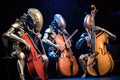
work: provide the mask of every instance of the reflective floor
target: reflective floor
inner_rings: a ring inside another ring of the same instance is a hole
[[[48,80],[120,80],[120,70],[119,72],[120,68],[119,70],[120,66],[120,62],[115,62],[115,65],[113,70],[112,73],[105,76],[99,77],[93,77],[89,75],[85,78],[83,78],[79,77],[83,74],[80,73],[80,71],[78,75],[74,77],[70,77],[64,78],[65,77],[59,78],[56,76],[58,74],[53,74],[54,71],[52,71],[48,74],[52,74],[51,78],[50,76]],[[5,80],[19,80],[19,77],[16,66],[16,62],[15,64],[16,61],[12,60],[7,60],[3,61],[0,61],[1,65],[0,63],[0,80],[4,79]],[[26,79],[27,80],[34,80],[29,77],[31,76],[29,76],[27,71],[25,71]]]
[[[96,77],[98,78],[93,77],[83,78],[75,77],[77,78],[65,78],[59,79],[55,78],[57,79],[53,78],[47,80],[120,80],[120,76],[118,75],[119,76],[115,76],[103,77]]]

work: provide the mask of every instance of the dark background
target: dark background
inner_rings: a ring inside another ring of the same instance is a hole
[[[120,40],[119,36],[120,34],[119,29],[120,25],[120,1],[118,0],[1,0],[0,3],[1,7],[0,8],[0,36],[6,31],[9,29],[11,24],[18,18],[24,14],[22,13],[26,13],[28,8],[32,8],[31,7],[39,9],[43,15],[44,21],[43,27],[41,33],[43,34],[45,29],[46,29],[52,20],[54,15],[55,14],[57,13],[62,14],[66,21],[67,27],[66,27],[69,33],[72,34],[72,31],[73,33],[75,29],[77,29],[79,30],[75,36],[73,38],[73,51],[76,56],[79,56],[80,52],[79,50],[78,50],[74,47],[76,42],[79,38],[80,35],[85,31],[83,27],[83,20],[86,14],[90,13],[91,9],[90,7],[92,3],[93,4],[96,6],[97,10],[96,16],[95,19],[95,24],[101,27],[106,29],[117,36],[117,38],[115,41],[111,40],[109,40],[111,46],[110,47],[110,51],[112,55],[113,59],[115,63],[114,69],[112,73],[112,75],[120,75],[119,66],[120,68]],[[2,59],[7,56],[5,49],[2,42],[2,39],[0,38],[0,60],[0,78],[3,78],[7,80],[14,76],[13,80],[17,78],[16,65],[15,61],[10,59]],[[2,77],[5,76],[7,77]]]

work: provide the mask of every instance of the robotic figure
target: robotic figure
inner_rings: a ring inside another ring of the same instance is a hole
[[[26,13],[24,13],[24,14],[20,19],[16,19],[15,23],[13,23],[8,31],[3,34],[3,39],[7,39],[8,40],[13,41],[12,51],[11,55],[16,58],[17,58],[17,66],[20,77],[20,80],[25,80],[24,70],[25,64],[25,55],[21,50],[19,46],[18,42],[20,42],[24,44],[25,44],[26,47],[29,51],[31,47],[30,46],[25,40],[21,38],[25,33],[27,33],[33,38],[34,38],[34,34],[36,34],[38,38],[41,38],[41,36],[40,32],[42,28],[43,24],[43,17],[41,13],[38,9],[33,8],[29,8],[26,15]],[[46,55],[43,55],[42,57],[44,61],[48,62],[48,59]],[[4,45],[8,45],[4,42],[3,40]],[[38,44],[36,43],[35,43],[36,45]]]
[[[66,28],[66,23],[63,17],[59,14],[55,14],[54,17],[53,21],[51,23],[47,29],[45,30],[44,35],[42,39],[42,41],[44,44],[45,49],[47,53],[49,60],[49,65],[50,67],[48,67],[48,73],[50,78],[53,74],[55,76],[56,75],[57,77],[56,72],[57,74],[56,69],[57,62],[56,64],[57,60],[56,62],[58,55],[57,53],[56,55],[56,51],[60,50],[61,47],[55,43],[55,39],[57,34],[62,34],[60,33],[67,35],[69,35],[65,28]],[[53,68],[50,68],[51,66]],[[52,70],[52,75],[51,73]],[[50,71],[50,75],[49,73]]]
[[[62,33],[68,35],[69,35],[65,28],[66,28],[66,23],[63,17],[59,14],[55,14],[54,16],[54,20],[50,23],[52,24],[48,26],[50,27],[46,29],[42,40],[44,43],[49,44],[48,55],[49,57],[56,58],[57,56],[55,52],[54,53],[56,47],[57,50],[58,49],[60,49],[60,46],[55,44],[55,41],[54,40],[57,34],[61,34]]]
[[[95,39],[94,41],[91,36],[92,36],[92,30],[94,30],[95,35],[96,34],[100,31],[101,31],[105,32],[107,37],[113,39],[114,41],[117,37],[116,36],[105,29],[97,26],[93,27],[92,27],[93,22],[92,24],[93,20],[92,22],[92,15],[88,14],[87,14],[84,19],[84,21],[83,25],[86,31],[86,32],[81,34],[80,38],[76,43],[76,48],[79,49],[80,49],[85,42],[87,43],[88,50],[87,51],[85,54],[82,54],[80,55],[78,61],[79,59],[79,63],[80,63],[84,73],[82,76],[83,78],[86,77],[87,71],[87,66],[86,62],[88,57],[89,57],[90,53],[95,53],[93,52],[92,51],[91,46],[93,41],[93,43],[95,43]],[[91,28],[95,28],[93,29]],[[108,44],[107,45],[108,47]]]

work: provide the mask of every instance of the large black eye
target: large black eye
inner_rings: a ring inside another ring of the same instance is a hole
[[[51,26],[56,27],[58,26],[56,20],[54,20],[51,22]]]
[[[32,26],[28,26],[31,31],[33,28]]]
[[[32,32],[32,28],[28,26],[27,25],[27,30],[30,32]]]

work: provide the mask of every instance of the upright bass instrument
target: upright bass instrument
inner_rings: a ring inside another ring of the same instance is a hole
[[[28,33],[25,33],[22,38],[27,42],[30,46],[31,47],[29,51],[24,48],[26,47],[23,48],[24,47],[20,45],[22,48],[22,50],[25,54],[27,57],[27,63],[28,71],[31,77],[36,78],[34,77],[39,77],[40,79],[45,80],[45,79],[44,64],[42,60],[41,55],[42,54],[37,47],[33,40],[29,35]]]
[[[92,7],[94,8],[91,12],[91,16],[90,16],[92,19],[92,24],[91,28],[92,26],[91,37],[91,53],[89,57],[88,56],[87,66],[87,70],[90,75],[95,76],[99,76],[104,75],[112,71],[114,67],[114,62],[111,55],[107,49],[107,45],[109,41],[107,35],[106,37],[106,33],[103,31],[98,32],[100,33],[96,33],[95,29],[96,29],[94,18],[96,10],[96,8],[93,4]]]
[[[77,74],[79,68],[76,60],[70,47],[72,46],[71,43],[70,38],[69,38],[63,34],[57,34],[55,40],[56,44],[61,46],[61,48],[59,52],[61,52],[57,54],[59,54],[58,59],[58,67],[59,71],[63,74],[61,75],[68,76],[73,76]],[[71,37],[78,31],[76,30]]]

